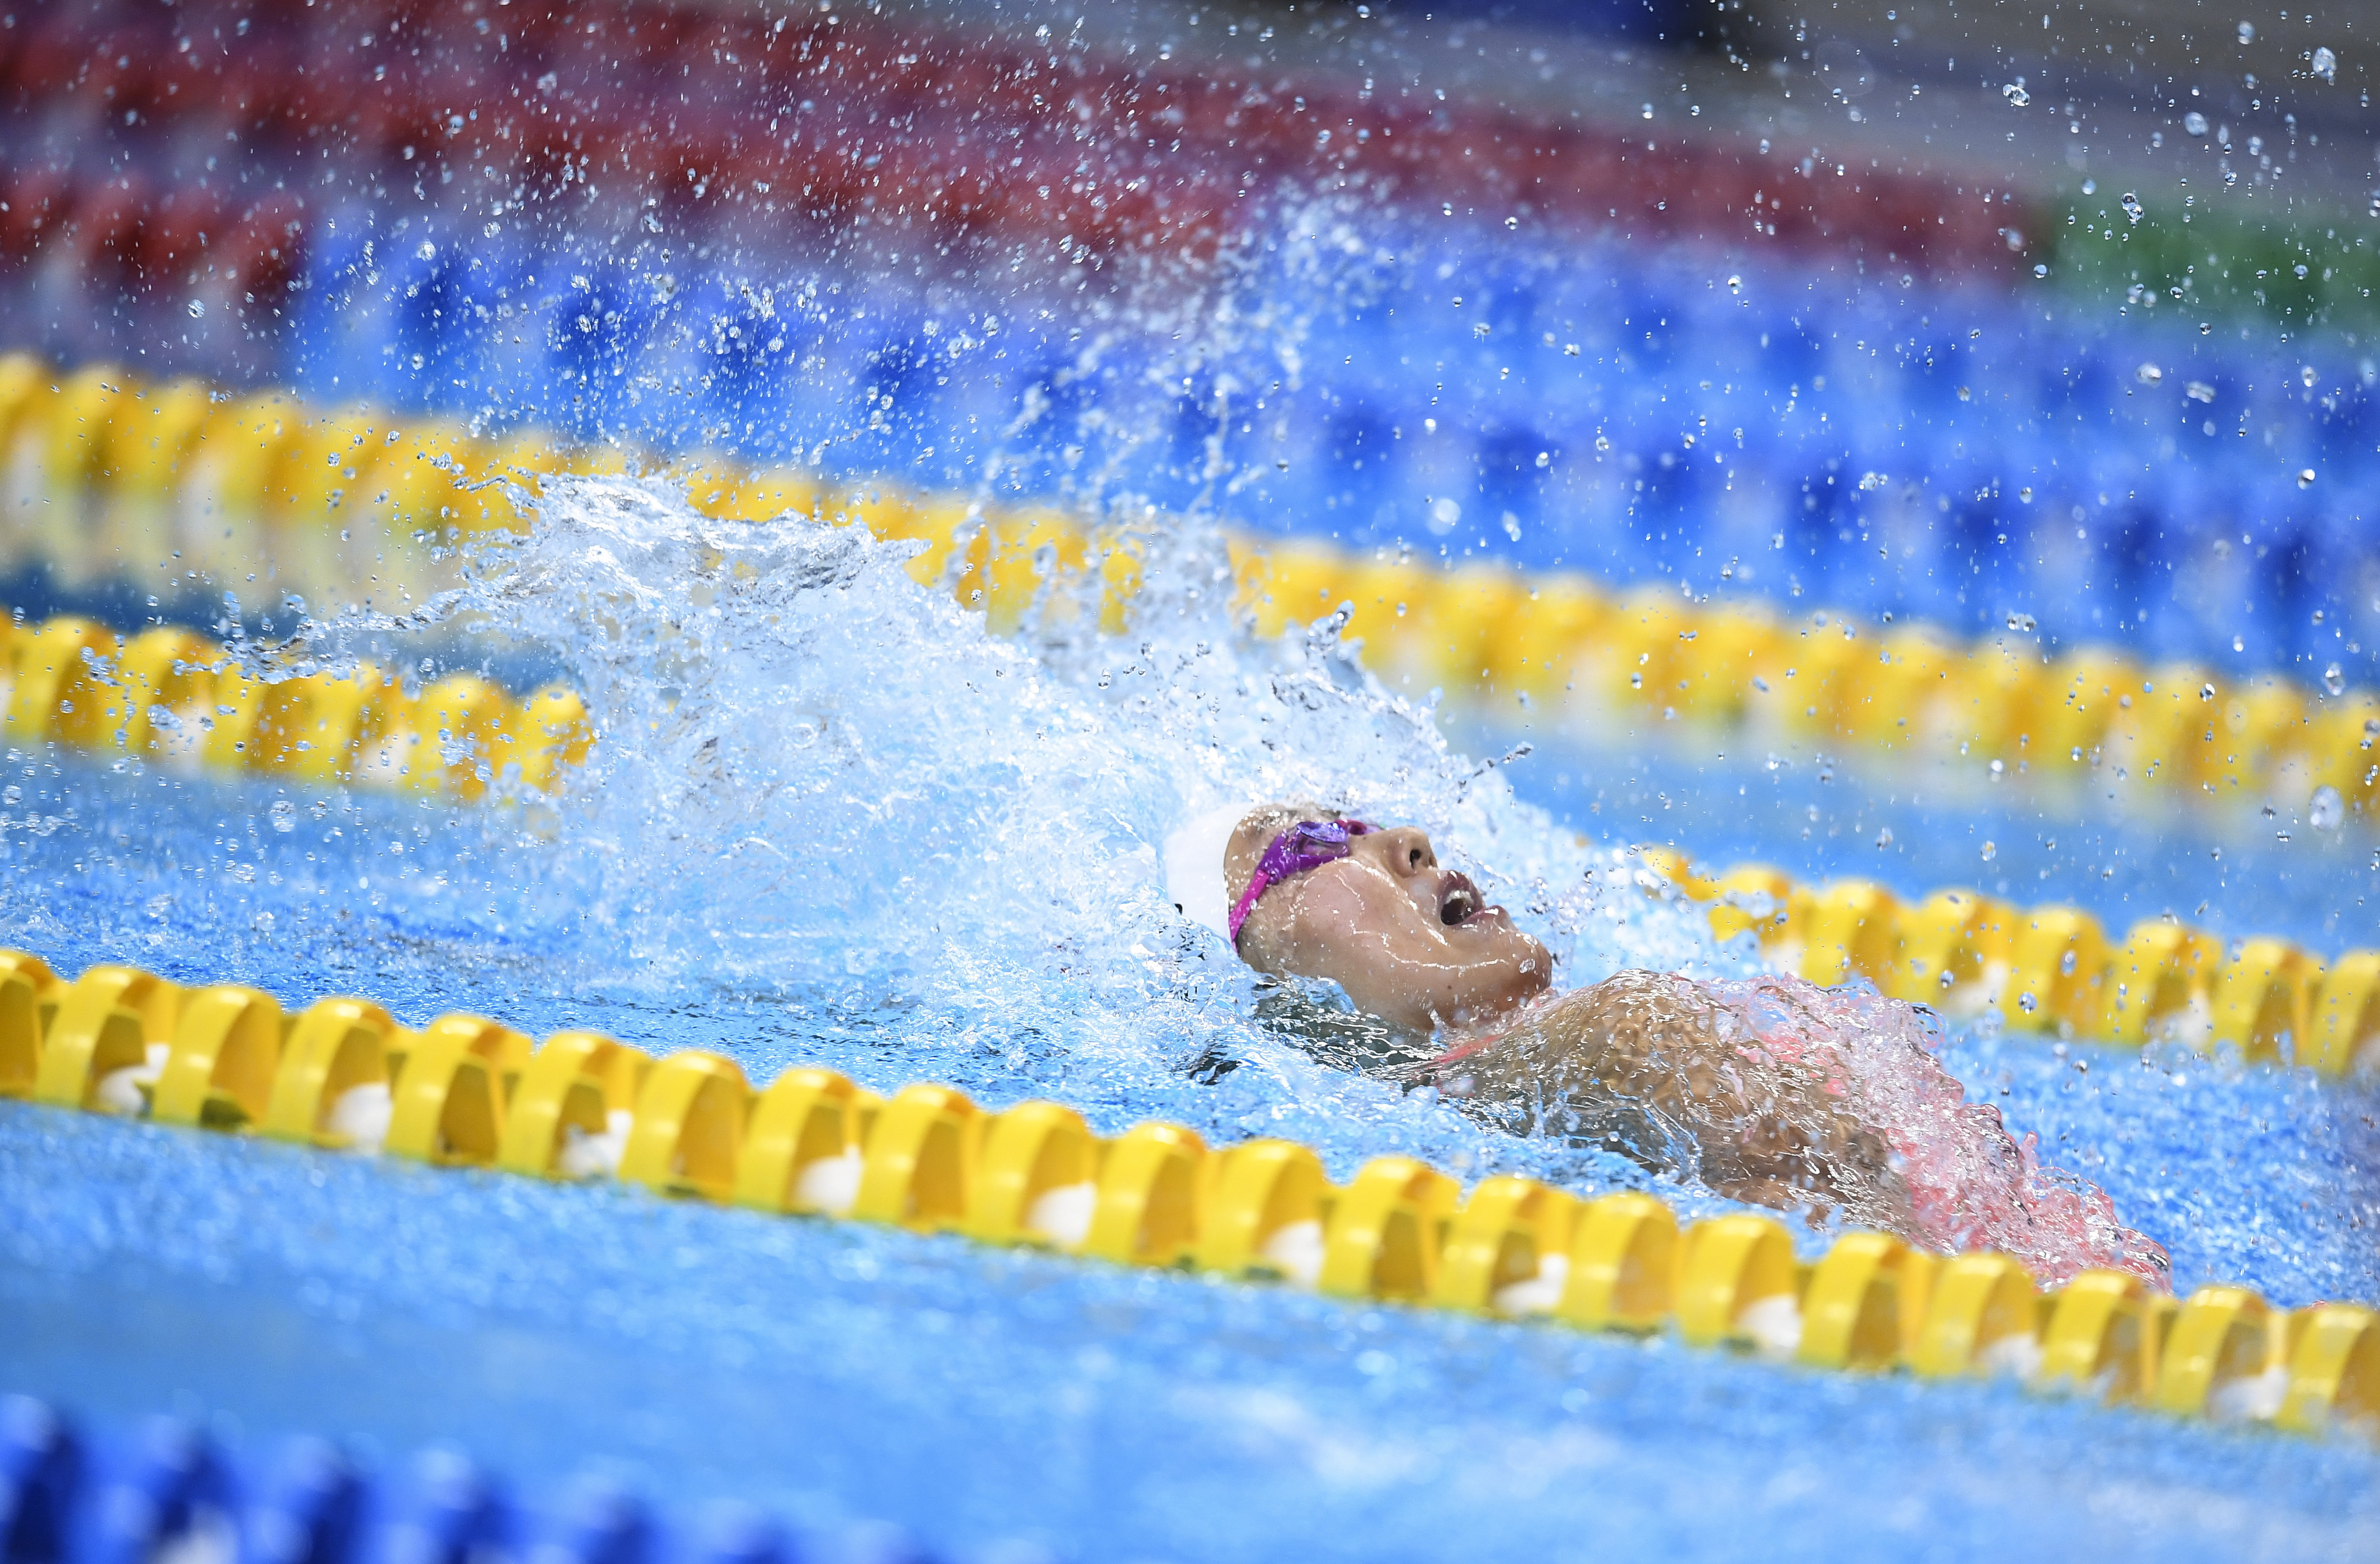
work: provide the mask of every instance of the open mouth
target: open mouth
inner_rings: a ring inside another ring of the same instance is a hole
[[[1439,897],[1439,915],[1443,925],[1452,927],[1463,925],[1487,910],[1486,903],[1475,886],[1461,872],[1450,872],[1441,882]]]

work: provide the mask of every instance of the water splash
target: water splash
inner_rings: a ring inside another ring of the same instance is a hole
[[[1366,817],[1415,821],[1555,950],[1573,986],[1630,967],[1740,980],[1746,957],[1714,948],[1691,911],[1645,895],[1614,853],[1587,846],[1446,745],[1427,709],[1394,697],[1361,669],[1332,620],[1259,644],[1232,622],[1230,565],[1215,531],[1194,524],[1142,536],[1144,583],[1128,636],[1102,636],[1064,581],[1048,582],[1020,637],[997,639],[950,597],[913,578],[915,545],[880,541],[860,526],[712,521],[653,482],[591,477],[548,481],[526,537],[493,548],[441,616],[556,658],[586,697],[601,739],[547,835],[509,847],[503,873],[569,902],[576,958],[660,998],[702,988],[781,997],[877,1025],[899,1052],[898,1074],[980,1081],[985,1055],[1019,1082],[1104,1101],[1127,1119],[1201,1089],[1249,1128],[1306,1133],[1348,1160],[1418,1134],[1460,1166],[1522,1157],[1534,1170],[1597,1183],[1644,1182],[1648,1172],[1551,1134],[1492,1150],[1443,1103],[1324,1066],[1354,1062],[1328,994],[1289,1004],[1175,912],[1163,893],[1159,847],[1179,820],[1225,804],[1313,795]],[[1770,1065],[1822,1066],[1890,1147],[1906,1190],[1892,1225],[1932,1248],[1986,1243],[2015,1252],[2046,1277],[2125,1260],[2107,1197],[2035,1160],[1941,1070],[1921,1014],[1867,994],[1755,978],[1710,990]]]
[[[1997,1107],[1966,1101],[1964,1087],[1939,1063],[1944,1034],[1934,1012],[1883,997],[1864,978],[1826,988],[1798,978],[1761,977],[1716,985],[1715,995],[1738,1025],[1736,1054],[1755,1073],[1814,1073],[1847,1105],[1852,1120],[1876,1132],[1888,1148],[1888,1174],[1851,1192],[1854,1214],[1937,1252],[1994,1250],[2016,1256],[2044,1285],[2060,1285],[2086,1268],[2122,1269],[2162,1290],[2169,1289],[2171,1267],[2165,1249],[2119,1221],[2111,1199],[2087,1179],[2039,1161],[2035,1135],[2010,1136]]]

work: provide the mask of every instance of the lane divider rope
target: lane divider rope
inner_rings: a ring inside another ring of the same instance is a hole
[[[191,381],[149,389],[102,365],[53,381],[38,359],[0,357],[0,448],[26,453],[61,496],[104,491],[112,527],[92,529],[78,504],[60,504],[66,548],[166,549],[185,532],[195,545],[228,531],[247,559],[308,560],[344,514],[375,551],[419,529],[451,538],[512,525],[515,513],[490,480],[630,469],[640,458],[613,448],[577,449],[532,430],[499,445],[434,418],[402,425],[367,409],[312,415],[285,392],[226,399]],[[1685,891],[1709,902],[1721,938],[1754,926],[1764,948],[1822,984],[1860,973],[1890,993],[1955,1013],[1997,1007],[2005,1025],[2139,1042],[2171,1031],[2340,1075],[2380,1055],[2380,952],[2351,951],[2331,964],[2283,939],[2252,936],[2228,952],[2204,932],[2156,920],[2134,926],[2118,949],[2088,912],[2052,905],[2022,912],[1967,890],[1942,890],[1910,906],[1864,879],[1808,891],[1757,866],[1706,880],[1655,850]],[[474,674],[456,674],[409,693],[395,673],[366,664],[352,679],[320,673],[268,684],[234,666],[225,649],[186,631],[156,627],[124,642],[87,620],[63,619],[6,630],[6,736],[341,785],[384,785],[477,798],[504,774],[542,791],[593,742],[578,697],[553,687],[519,701]],[[754,471],[723,457],[698,455],[665,468],[713,518],[761,520],[795,513],[927,545],[907,569],[923,585],[941,584],[1006,634],[1044,594],[1051,566],[1087,591],[1064,601],[1119,632],[1141,577],[1135,544],[1054,511],[1005,511],[881,485],[823,487],[804,468]],[[1599,657],[1606,673],[1626,663],[1629,640],[1603,641],[1617,614],[1586,584],[1386,565],[1330,576],[1316,545],[1281,541],[1236,550],[1262,634],[1288,624],[1284,597],[1329,600],[1338,581],[1402,612],[1372,624],[1388,667],[1439,639],[1488,679],[1550,680]],[[1662,678],[1687,665],[1724,667],[1750,642],[1668,598],[1632,612],[1678,637]],[[2233,757],[2269,757],[2270,725],[2241,745]],[[2314,773],[2300,756],[2247,774]],[[2350,735],[2361,765],[2376,724],[2365,718]],[[261,537],[225,522],[261,516]],[[2343,708],[2322,716],[2335,737]],[[1828,653],[1856,639],[1820,637]],[[2301,709],[2294,731],[2317,731]]]
[[[0,620],[0,738],[18,747],[50,742],[91,752],[121,751],[170,770],[279,775],[313,786],[351,786],[478,799],[501,781],[542,793],[553,789],[560,767],[583,763],[592,743],[583,702],[575,692],[555,685],[518,699],[480,674],[455,673],[409,688],[397,673],[366,661],[352,674],[319,673],[269,681],[242,669],[225,647],[183,628],[156,625],[128,639],[84,617],[61,616],[31,624]]]
[[[1345,605],[1378,672],[1485,698],[1502,694],[1588,715],[1678,716],[1721,731],[1852,744],[1901,758],[1957,759],[1979,771],[2105,782],[2119,802],[2279,800],[2348,819],[2380,817],[2380,697],[2363,689],[2310,690],[2275,675],[2230,682],[2192,664],[2146,668],[2116,649],[2082,646],[2054,659],[2006,638],[1964,645],[1928,625],[1867,626],[1826,612],[1790,624],[1760,601],[1699,602],[1658,585],[1615,595],[1579,575],[1526,576],[1493,564],[1446,572],[1421,561],[1357,557],[1314,539],[1234,540],[1245,603],[1266,636]],[[255,557],[236,529],[230,552],[210,548],[227,518],[260,517],[283,571],[351,585],[381,572],[325,554],[381,556],[382,544],[421,529],[471,533],[516,524],[512,507],[491,481],[571,472],[665,470],[687,484],[689,502],[713,518],[770,519],[791,512],[868,524],[878,534],[929,545],[911,568],[1010,630],[1046,584],[1045,550],[1062,575],[1097,574],[1102,626],[1119,630],[1140,574],[1134,540],[1051,509],[994,507],[881,482],[828,483],[799,465],[757,469],[716,452],[679,457],[572,443],[537,430],[490,442],[448,418],[405,419],[368,408],[311,411],[284,390],[230,397],[190,380],[151,388],[105,365],[62,374],[23,354],[0,357],[0,449],[29,449],[46,491],[118,501],[103,541],[68,504],[26,540],[60,562],[187,540],[200,565],[226,552],[216,576]]]
[[[182,1415],[158,1415],[101,1437],[51,1405],[26,1396],[0,1396],[0,1557],[14,1564],[144,1564],[156,1558],[301,1560],[306,1564],[370,1564],[392,1558],[449,1564],[474,1558],[535,1558],[552,1564],[800,1564],[814,1558],[860,1556],[928,1564],[945,1558],[875,1524],[846,1526],[847,1535],[790,1534],[767,1513],[731,1500],[684,1514],[661,1509],[600,1469],[589,1469],[531,1503],[521,1500],[516,1485],[450,1448],[429,1449],[399,1470],[359,1468],[352,1451],[319,1436],[299,1435],[240,1455]]]
[[[2128,1047],[2175,1037],[2205,1049],[2231,1043],[2250,1061],[2303,1065],[2329,1078],[2380,1066],[2380,950],[2350,950],[2330,964],[2288,940],[2258,935],[2226,946],[2213,934],[2161,916],[2136,922],[2119,944],[2087,911],[2054,903],[2027,909],[1964,888],[1941,890],[1912,904],[1875,881],[1850,877],[1812,888],[1768,866],[1744,865],[1706,876],[1673,848],[1642,847],[1645,890],[1666,887],[1708,906],[1712,932],[1722,940],[1750,930],[1769,960],[1821,986],[1865,976],[1886,994],[1962,1019],[1993,1013],[2010,1030],[2047,1032]]]
[[[1779,1221],[1737,1213],[1682,1226],[1668,1205],[1638,1192],[1585,1199],[1520,1176],[1488,1177],[1472,1190],[1411,1157],[1378,1157],[1336,1185],[1311,1147],[1267,1137],[1213,1149],[1189,1128],[1150,1121],[1104,1140],[1069,1106],[1036,1100],[990,1113],[952,1087],[915,1084],[881,1098],[832,1071],[794,1067],[757,1090],[731,1058],[696,1049],[655,1059],[605,1036],[565,1030],[540,1046],[497,1020],[453,1012],[411,1030],[370,1000],[333,996],[289,1014],[267,993],[237,984],[183,988],[131,966],[101,964],[65,982],[34,954],[0,952],[0,1096],[316,1146],[556,1179],[610,1176],[654,1192],[767,1212],[855,1219],[1140,1266],[1280,1281],[1327,1294],[1610,1331],[1673,1334],[1692,1347],[1738,1349],[1815,1369],[1905,1372],[1934,1380],[2010,1374],[2038,1388],[2312,1434],[2342,1425],[2380,1436],[2380,1312],[2345,1303],[2279,1311],[2245,1288],[2208,1285],[2178,1303],[2122,1272],[2090,1271],[2046,1293],[2014,1258],[1986,1252],[1938,1257],[1876,1232],[1852,1232],[1804,1265]]]
[[[2233,681],[2195,664],[2143,665],[2121,649],[2082,645],[2054,658],[2011,637],[1962,643],[1933,625],[1873,626],[1825,611],[1790,621],[1759,600],[1690,601],[1672,585],[1649,585],[1617,594],[1579,575],[1529,576],[1491,564],[1445,571],[1423,561],[1360,557],[1317,540],[1274,538],[1246,551],[1242,575],[1262,635],[1349,608],[1346,634],[1363,637],[1375,672],[1470,699],[1513,698],[1582,722],[1682,720],[1746,741],[1844,742],[1896,761],[1959,765],[1977,777],[2095,783],[2119,805],[2284,803],[2298,813],[2334,811],[2337,823],[2380,818],[2380,696],[2362,689],[2311,690],[2275,675]]]

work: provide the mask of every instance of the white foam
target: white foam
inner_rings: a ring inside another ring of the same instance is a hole
[[[1289,1279],[1301,1287],[1313,1288],[1318,1282],[1325,1254],[1324,1233],[1320,1221],[1307,1220],[1285,1224],[1268,1236],[1259,1256],[1281,1271]]]
[[[347,1138],[350,1149],[363,1155],[377,1155],[383,1146],[393,1115],[393,1096],[386,1083],[370,1083],[348,1088],[334,1100],[325,1121],[326,1130]]]
[[[1086,1182],[1049,1188],[1031,1204],[1024,1221],[1026,1229],[1064,1248],[1077,1248],[1087,1237],[1097,1207],[1098,1187],[1095,1182]]]

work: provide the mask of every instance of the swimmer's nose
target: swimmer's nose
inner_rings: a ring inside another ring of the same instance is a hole
[[[1416,828],[1392,828],[1377,834],[1390,867],[1402,876],[1409,877],[1437,867],[1437,860],[1429,840],[1425,832]]]

